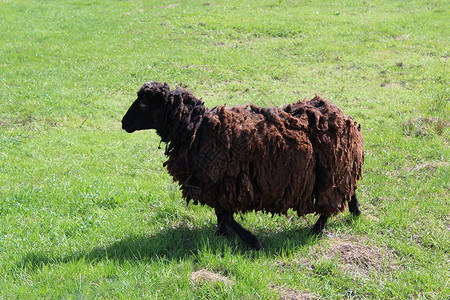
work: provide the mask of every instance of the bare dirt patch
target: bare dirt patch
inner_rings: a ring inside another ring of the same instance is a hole
[[[168,9],[173,8],[179,6],[179,4],[171,4],[166,6],[162,6],[159,8]]]
[[[291,289],[285,286],[277,286],[273,285],[272,284],[271,289],[276,291],[278,295],[278,299],[285,300],[314,300],[319,299],[319,298],[311,294],[304,292],[299,292],[293,289]]]
[[[411,136],[419,137],[420,136],[427,136],[436,133],[439,135],[443,135],[444,131],[448,130],[450,127],[450,120],[447,118],[437,117],[433,117],[419,116],[417,117],[411,118],[404,122],[403,127],[406,135]]]
[[[354,237],[336,237],[330,244],[329,248],[325,252],[323,256],[324,259],[337,259],[339,265],[347,272],[358,277],[360,276],[369,277],[372,270],[378,272],[391,271],[395,268],[395,264],[393,262],[392,255],[388,250],[384,250],[374,245],[368,245],[361,239],[357,239]]]
[[[409,166],[405,167],[407,171],[411,172],[422,171],[426,171],[433,172],[438,168],[444,168],[449,166],[450,164],[449,162],[445,161],[432,161],[424,163],[423,163],[413,166]]]
[[[394,258],[394,254],[390,250],[381,248],[367,243],[363,237],[344,236],[342,237],[326,237],[316,245],[310,249],[308,254],[288,260],[279,260],[274,262],[274,266],[284,271],[304,273],[305,272],[318,272],[317,266],[322,262],[330,262],[334,261],[337,269],[354,277],[370,277],[371,272],[382,273],[387,273],[391,272],[397,268]]]
[[[340,262],[347,264],[351,264],[362,265],[368,267],[375,267],[379,265],[382,261],[382,257],[379,250],[375,247],[370,247],[363,245],[357,244],[353,242],[347,241],[337,241],[330,249],[333,256],[338,255]]]
[[[233,281],[229,278],[221,274],[204,269],[200,270],[196,271],[191,274],[191,281],[196,284],[197,284],[201,285],[210,283],[208,284],[222,283],[226,285],[232,285]]]

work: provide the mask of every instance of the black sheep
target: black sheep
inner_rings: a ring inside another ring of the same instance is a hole
[[[138,98],[131,106],[122,120],[122,126],[128,133],[145,129],[155,129],[163,142],[167,143],[166,152],[168,159],[164,164],[174,179],[180,184],[183,196],[189,202],[205,204],[215,209],[218,222],[218,234],[226,235],[228,227],[235,231],[240,238],[256,249],[261,249],[260,241],[250,232],[240,226],[233,218],[235,212],[261,211],[284,215],[291,208],[300,216],[311,213],[318,213],[320,217],[313,229],[314,234],[320,234],[329,216],[344,210],[347,202],[353,215],[360,215],[356,192],[356,182],[360,178],[364,157],[363,141],[359,126],[350,117],[346,117],[338,107],[317,96],[309,101],[299,101],[281,108],[263,108],[255,105],[245,106],[218,106],[212,109],[206,108],[201,100],[197,99],[189,92],[179,87],[171,91],[167,84],[148,82],[138,92]]]

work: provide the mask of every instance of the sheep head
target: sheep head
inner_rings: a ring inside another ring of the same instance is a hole
[[[129,133],[131,133],[137,130],[152,129],[158,129],[158,127],[163,125],[163,120],[170,94],[170,89],[167,83],[146,82],[137,93],[138,97],[130,107],[122,120],[122,128]]]

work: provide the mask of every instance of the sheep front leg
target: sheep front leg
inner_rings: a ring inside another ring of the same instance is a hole
[[[216,214],[218,219],[218,229],[217,234],[226,236],[226,226],[230,227],[241,239],[254,249],[258,250],[262,248],[260,242],[256,236],[249,231],[245,229],[239,224],[235,221],[233,217],[233,213],[227,211],[219,213],[218,214],[216,210]]]
[[[221,211],[220,213],[216,210],[217,221],[218,227],[216,234],[220,236],[225,236],[229,235],[227,233],[226,221],[223,213]]]
[[[329,216],[324,215],[320,215],[319,219],[318,220],[314,226],[312,230],[312,234],[315,235],[319,236],[321,235],[324,228],[325,224],[326,223]]]

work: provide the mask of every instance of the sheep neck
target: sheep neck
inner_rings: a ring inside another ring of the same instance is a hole
[[[178,152],[181,147],[185,148],[187,146],[189,149],[195,137],[196,132],[199,127],[204,115],[206,109],[203,102],[195,97],[187,91],[183,91],[175,90],[170,97],[164,117],[163,126],[157,129],[157,133],[161,137],[161,141],[166,143],[166,155],[171,155]]]

